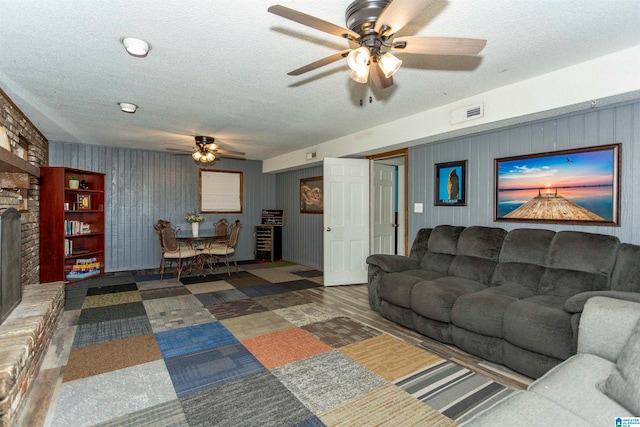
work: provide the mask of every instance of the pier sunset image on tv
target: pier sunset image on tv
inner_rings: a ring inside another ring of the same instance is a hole
[[[599,225],[619,225],[619,210],[620,144],[610,145],[495,159],[495,221],[506,221],[562,223],[573,223]]]

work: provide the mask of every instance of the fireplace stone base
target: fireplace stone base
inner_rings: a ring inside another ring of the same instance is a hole
[[[64,284],[59,282],[44,284],[26,285],[23,289],[22,301],[0,326],[0,427],[13,426],[37,374],[52,336],[64,310],[65,296]]]

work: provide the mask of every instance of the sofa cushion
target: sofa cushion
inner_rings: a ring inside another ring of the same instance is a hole
[[[450,265],[453,260],[456,253],[457,243],[460,235],[466,227],[444,225],[435,227],[430,234],[428,244],[428,250],[421,260],[421,268],[427,270],[436,271],[446,275]]]
[[[640,321],[638,321],[635,330],[627,342],[616,362],[615,367],[607,379],[599,383],[599,389],[614,400],[631,412],[636,416],[640,416]]]
[[[485,289],[478,292],[469,293],[459,296],[456,300],[453,307],[451,315],[451,321],[455,326],[487,336],[502,338],[503,334],[503,317],[506,310],[510,304],[518,299],[522,299],[530,297],[534,295],[533,291],[526,288],[511,286],[499,286]]]
[[[538,394],[523,391],[515,393],[487,410],[482,412],[475,417],[461,425],[461,427],[481,427],[514,426],[543,427],[556,426],[587,426],[594,425],[577,413],[558,404]]]
[[[545,397],[577,413],[597,425],[613,425],[613,418],[621,416],[631,416],[631,413],[601,392],[596,385],[614,370],[615,364],[607,360],[591,354],[579,354],[572,357],[551,370],[535,382],[529,386],[528,390]]]
[[[408,270],[401,272],[403,274],[420,278],[423,280],[431,280],[439,278],[444,276],[444,273],[428,270],[417,269],[415,270]]]
[[[540,229],[516,229],[509,232],[505,237],[500,253],[499,262],[494,271],[492,279],[492,286],[510,286],[527,288],[536,291],[545,271],[545,264],[551,242],[556,232]]]
[[[566,298],[548,295],[538,295],[533,297],[515,301],[507,307],[504,317],[503,337],[509,342],[530,351],[560,359],[566,359],[574,354],[574,336],[571,321],[571,314],[562,309]]]
[[[524,229],[516,229],[509,231],[505,237],[500,253],[499,262],[503,263],[524,263],[544,266],[547,258],[551,242],[556,233],[553,231],[541,229]]]
[[[449,323],[451,320],[451,310],[456,299],[461,295],[470,292],[481,290],[487,287],[476,281],[455,277],[448,276],[439,278],[431,281],[423,281],[418,283],[413,287],[411,295],[411,307],[414,311],[422,316],[427,318]]]
[[[604,290],[609,288],[609,278],[614,267],[620,239],[614,236],[571,231],[557,232],[552,241],[547,262],[547,268],[539,286],[538,293],[569,297],[580,292]]]
[[[412,244],[410,251],[409,258],[414,260],[420,262],[424,255],[428,250],[428,241],[431,234],[433,230],[430,228],[424,228],[419,230]]]
[[[425,280],[418,277],[399,273],[388,273],[382,277],[380,284],[379,291],[380,297],[384,300],[401,307],[407,308],[411,308],[411,295],[412,289],[416,283]]]
[[[449,275],[468,279],[478,281],[488,286],[491,282],[492,275],[498,260],[502,243],[507,232],[504,229],[475,226],[468,227],[462,232],[458,241],[456,256],[449,269]]]
[[[616,261],[611,280],[611,290],[619,291],[640,292],[640,261],[640,246],[631,244],[624,243],[620,245]]]
[[[466,227],[445,225],[441,225],[434,228],[429,237],[428,246],[429,252],[455,255],[458,240],[460,235],[465,229]]]

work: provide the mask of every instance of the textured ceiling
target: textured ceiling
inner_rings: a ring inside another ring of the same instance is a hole
[[[157,150],[193,146],[193,135],[216,136],[222,148],[245,151],[248,159],[264,159],[314,145],[503,86],[640,44],[640,2],[636,0],[436,0],[396,35],[445,36],[479,38],[489,41],[478,58],[425,56],[397,53],[404,63],[394,77],[395,86],[382,90],[350,81],[344,60],[295,78],[285,73],[349,47],[348,42],[266,12],[275,2],[342,26],[349,0],[304,1],[300,0],[194,0],[112,0],[106,1],[0,0],[0,86],[49,140]],[[146,39],[153,47],[146,59],[128,56],[119,41],[124,35]],[[136,114],[120,113],[117,102],[131,102],[140,106]]]

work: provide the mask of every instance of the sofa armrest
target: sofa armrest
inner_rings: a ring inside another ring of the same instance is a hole
[[[596,355],[615,363],[622,349],[634,331],[640,317],[640,303],[626,301],[598,296],[588,299],[580,319],[578,339],[578,353],[586,353]]]
[[[564,305],[564,310],[571,313],[578,313],[582,312],[587,301],[592,297],[599,296],[622,300],[640,303],[640,293],[620,291],[589,291],[580,293],[568,298]]]
[[[413,269],[419,269],[420,265],[419,261],[404,256],[398,255],[377,254],[367,256],[366,263],[370,265],[374,265],[386,272],[400,272]]]

